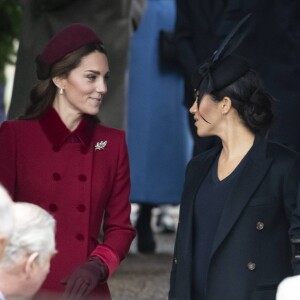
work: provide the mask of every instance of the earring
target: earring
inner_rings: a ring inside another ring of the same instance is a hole
[[[59,93],[61,95],[63,95],[64,91],[63,87],[62,89],[61,87]]]

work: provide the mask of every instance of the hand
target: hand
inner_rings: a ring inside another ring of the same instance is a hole
[[[67,280],[61,283],[66,285],[64,295],[66,299],[74,300],[81,299],[86,296],[90,294],[97,286],[101,282],[105,281],[107,279],[109,272],[107,265],[102,262],[99,258],[95,257],[90,257],[87,262],[78,267],[71,275]]]

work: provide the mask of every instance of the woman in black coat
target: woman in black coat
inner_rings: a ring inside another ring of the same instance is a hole
[[[185,185],[182,198],[172,271],[169,299],[226,300],[259,300],[274,300],[277,286],[282,279],[293,274],[300,274],[300,262],[296,253],[291,253],[299,247],[300,237],[300,219],[296,207],[300,199],[300,155],[281,145],[266,140],[263,135],[272,123],[273,117],[271,108],[272,98],[263,88],[256,74],[245,59],[238,56],[230,55],[213,63],[206,63],[198,68],[198,75],[196,83],[196,100],[190,110],[194,117],[197,133],[200,137],[217,136],[221,139],[222,145],[207,151],[193,158],[187,167]]]

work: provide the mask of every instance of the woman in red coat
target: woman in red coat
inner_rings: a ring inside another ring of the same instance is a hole
[[[44,291],[63,293],[70,299],[79,299],[94,294],[100,294],[102,299],[111,299],[106,281],[127,254],[135,233],[130,221],[130,206],[129,201],[130,183],[128,158],[124,132],[100,125],[96,116],[107,90],[106,82],[109,76],[109,69],[107,57],[101,41],[91,29],[81,24],[72,24],[65,28],[52,38],[43,51],[37,58],[37,73],[39,82],[31,93],[31,104],[24,115],[18,120],[4,122],[0,129],[0,181],[9,191],[15,201],[26,201],[39,205],[51,213],[57,221],[57,245],[58,253],[53,261],[50,273],[43,287]],[[99,243],[98,238],[101,225],[104,233],[103,242]]]

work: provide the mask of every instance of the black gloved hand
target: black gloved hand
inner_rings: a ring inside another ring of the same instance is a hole
[[[104,281],[107,279],[109,272],[107,265],[102,262],[99,258],[95,257],[90,257],[87,262],[78,267],[71,275],[66,281],[62,281],[61,284],[66,284],[64,297],[67,299],[75,300],[80,299],[88,295],[96,288],[99,283]]]

